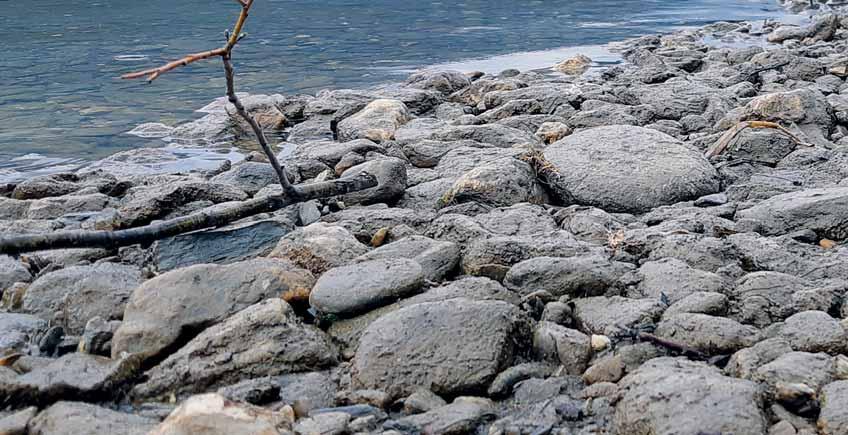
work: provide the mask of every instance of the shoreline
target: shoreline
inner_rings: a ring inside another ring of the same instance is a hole
[[[507,70],[492,74],[424,69],[403,82],[362,89],[325,90],[315,95],[243,95],[243,103],[263,127],[286,140],[278,155],[294,184],[349,179],[366,172],[377,178],[377,187],[250,216],[224,226],[167,237],[147,245],[44,251],[0,257],[0,428],[23,434],[58,426],[67,433],[109,432],[230,434],[251,430],[272,434],[553,434],[634,433],[839,434],[848,424],[848,62],[848,10],[822,10],[801,27],[777,23],[723,22],[662,35],[646,35],[616,44],[624,62],[598,69],[598,59],[575,52],[548,70]],[[0,237],[79,230],[120,230],[199,213],[210,213],[282,192],[274,171],[258,151],[239,161],[231,154],[193,172],[167,173],[167,150],[144,148],[118,153],[78,173],[47,175],[0,186]],[[135,134],[210,142],[247,137],[245,125],[228,115],[223,99],[201,108],[202,118],[174,127],[153,123],[140,125]]]

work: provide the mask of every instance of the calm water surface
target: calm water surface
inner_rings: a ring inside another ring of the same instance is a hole
[[[237,14],[239,8],[232,0],[34,0],[26,1],[0,1],[0,27],[7,36],[0,71],[0,181],[18,178],[23,174],[72,165],[135,147],[164,145],[125,134],[143,121],[174,124],[198,117],[192,112],[222,94],[224,84],[218,60],[197,64],[163,76],[152,85],[115,79],[123,73],[152,66],[188,53],[221,46],[224,32]],[[595,45],[630,37],[721,20],[761,19],[781,14],[774,0],[534,0],[443,1],[381,0],[257,0],[246,30],[250,35],[236,51],[239,90],[260,93],[313,92],[322,88],[361,87],[400,79],[411,70],[435,64],[459,62],[470,59],[495,58],[487,64],[505,68],[526,66],[527,60],[537,55],[501,56],[512,53],[548,50],[560,47]],[[203,158],[203,153],[193,149],[191,158]]]

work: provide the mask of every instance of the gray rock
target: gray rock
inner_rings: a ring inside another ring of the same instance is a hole
[[[265,405],[280,400],[280,386],[276,379],[272,377],[261,377],[263,378],[250,379],[220,388],[216,392],[229,400],[248,403],[255,405]]]
[[[288,234],[280,240],[269,256],[273,258],[279,258],[287,260],[314,273],[319,274],[331,268],[341,266],[351,262],[355,258],[368,252],[368,248],[362,244],[348,231],[343,227],[320,222],[296,230]]]
[[[215,229],[184,234],[160,240],[154,243],[151,253],[153,262],[158,271],[162,272],[198,264],[226,264],[249,259],[267,254],[277,245],[280,239],[294,229],[294,223],[282,217],[251,222],[243,222]]]
[[[348,432],[348,424],[351,419],[351,415],[343,412],[325,412],[298,420],[294,426],[295,433],[312,434],[341,435]]]
[[[439,201],[442,207],[467,202],[476,202],[495,207],[508,206],[522,202],[541,203],[545,202],[546,196],[536,177],[535,173],[529,164],[514,158],[505,158],[481,165],[465,173],[456,180],[451,188],[443,194]]]
[[[566,373],[572,375],[580,375],[585,371],[592,356],[592,350],[589,336],[579,331],[567,328],[563,326],[548,322],[540,322],[535,329],[533,339],[533,349],[538,358],[545,361],[551,361],[564,367]]]
[[[306,406],[310,409],[325,408],[333,406],[334,402],[334,398],[338,388],[337,381],[332,372],[328,371],[319,372],[315,372],[287,374],[276,378],[280,387],[279,398],[284,404],[294,405],[296,402]]]
[[[620,277],[633,267],[626,264],[612,261],[604,256],[595,254],[584,256],[560,258],[552,257],[538,257],[523,261],[511,267],[504,278],[504,285],[522,296],[541,290],[546,291],[556,297],[568,295],[574,297],[597,296],[602,295],[617,282]]]
[[[848,238],[848,187],[834,187],[830,188],[810,189],[774,196],[751,207],[737,212],[736,220],[746,219],[754,221],[756,231],[764,235],[782,235],[790,232],[807,229],[814,231],[822,237],[838,240]]]
[[[832,354],[844,353],[848,348],[848,335],[840,322],[824,312],[818,311],[805,311],[793,315],[786,319],[780,331],[780,336],[786,339],[794,350],[806,352],[824,352]]]
[[[531,236],[504,236],[476,239],[467,246],[461,262],[462,269],[467,275],[486,276],[501,281],[512,266],[522,261],[535,257],[554,256],[568,257],[587,254],[589,250],[583,243],[576,240],[571,234],[564,231],[559,231],[545,234],[538,234]]]
[[[416,414],[429,411],[447,405],[446,401],[428,389],[421,388],[411,394],[403,400],[403,410],[405,414]]]
[[[349,317],[392,302],[420,291],[424,283],[424,277],[422,267],[416,261],[400,258],[394,259],[377,259],[331,269],[326,272],[317,280],[310,295],[310,305],[320,313]]]
[[[488,390],[489,397],[502,397],[511,394],[513,386],[525,380],[535,378],[546,378],[550,376],[554,373],[554,366],[544,363],[523,363],[509,368],[500,373],[491,384]]]
[[[723,316],[727,313],[729,301],[727,296],[721,293],[709,292],[694,292],[674,303],[665,310],[663,316],[668,317],[675,314],[684,313],[698,313],[716,316]]]
[[[138,354],[144,359],[156,356],[176,342],[190,339],[204,328],[214,324],[262,300],[281,296],[285,292],[311,288],[315,278],[307,271],[284,261],[263,258],[226,265],[198,265],[165,273],[144,283],[134,291],[124,313],[123,322],[113,337],[112,348],[113,358],[124,352]]]
[[[420,89],[437,91],[446,95],[459,91],[471,85],[471,80],[463,73],[456,71],[421,71],[410,76],[405,83],[408,86]]]
[[[28,433],[27,427],[30,421],[38,412],[38,408],[34,407],[30,407],[0,418],[0,433],[7,435],[27,435]]]
[[[422,386],[426,386],[439,395],[453,395],[476,391],[484,391],[499,372],[511,363],[515,350],[515,343],[520,341],[522,321],[515,306],[499,301],[474,301],[466,299],[455,299],[448,303],[422,303],[406,307],[386,315],[371,324],[362,335],[353,363],[353,385],[358,388],[371,388],[386,391],[394,397],[406,396]],[[396,361],[407,361],[402,366]]]
[[[364,261],[380,259],[389,259],[406,258],[414,260],[421,266],[426,281],[443,282],[447,276],[455,270],[459,262],[460,254],[460,248],[456,243],[434,240],[426,237],[413,235],[387,244],[359,257],[354,261]]]
[[[766,94],[755,98],[749,102],[745,109],[747,119],[779,122],[788,124],[795,123],[802,132],[810,137],[811,141],[816,143],[826,139],[833,124],[830,108],[825,96],[817,90],[807,88],[789,91]]]
[[[62,196],[91,187],[102,193],[110,192],[116,182],[115,177],[99,171],[95,171],[83,174],[60,173],[34,177],[28,179],[17,184],[12,192],[11,198],[21,200]]]
[[[640,435],[667,433],[697,433],[701,432],[732,433],[739,435],[748,434],[752,435],[766,433],[766,423],[762,408],[762,399],[755,383],[723,376],[716,368],[700,363],[677,358],[658,358],[649,361],[618,383],[624,393],[616,407],[613,427],[614,433]]]
[[[360,111],[342,120],[338,125],[338,131],[339,139],[343,141],[358,139],[368,139],[378,143],[394,139],[395,131],[401,126],[410,120],[411,116],[405,104],[399,100],[378,99],[371,102]]]
[[[364,172],[374,175],[377,179],[378,185],[374,187],[360,191],[346,194],[341,197],[345,204],[367,204],[391,202],[400,198],[403,194],[407,185],[407,178],[406,165],[402,160],[395,158],[386,158],[366,162],[352,167],[344,172],[342,179],[354,177]]]
[[[628,281],[627,296],[634,298],[660,298],[663,294],[667,297],[670,305],[697,291],[723,293],[727,286],[723,278],[713,273],[692,268],[682,261],[674,258],[666,258],[655,261],[644,262],[634,274],[622,280]]]
[[[656,335],[664,338],[682,343],[709,355],[722,354],[728,354],[753,345],[759,337],[759,330],[751,326],[741,324],[730,319],[695,313],[681,313],[664,318],[657,327]]]
[[[254,195],[266,186],[279,183],[279,179],[273,168],[269,163],[259,162],[242,162],[232,167],[233,168],[210,179],[210,182],[232,185],[250,195]]]
[[[111,340],[115,332],[120,325],[121,321],[107,321],[97,316],[90,319],[86,324],[79,343],[78,350],[80,352],[96,355],[107,356],[111,356]]]
[[[476,397],[459,397],[450,404],[416,415],[401,418],[398,422],[405,432],[415,429],[420,430],[422,434],[443,435],[461,433],[473,433],[475,429],[495,414],[494,404],[490,400]]]
[[[600,296],[596,297],[582,298],[574,300],[574,319],[580,330],[588,334],[614,335],[620,327],[630,328],[641,324],[654,323],[662,314],[664,307],[658,299],[631,299],[618,296],[606,297]]]
[[[75,213],[96,212],[116,205],[116,201],[111,197],[101,193],[92,193],[90,194],[67,195],[65,196],[44,198],[35,200],[30,203],[25,216],[30,219],[53,219],[61,217],[65,215]]]
[[[29,433],[43,435],[96,435],[110,433],[114,434],[141,435],[145,434],[155,427],[158,421],[148,418],[116,411],[90,404],[78,402],[67,402],[63,401],[55,404],[44,410],[29,422]]]
[[[848,381],[842,380],[828,384],[822,389],[820,397],[821,411],[818,418],[817,425],[823,435],[838,435],[848,433],[848,414],[845,413],[845,409],[848,409]]]
[[[141,271],[135,267],[109,263],[101,263],[89,266],[76,266],[63,269],[43,275],[30,285],[23,298],[21,311],[35,315],[54,324],[64,327],[68,334],[81,334],[87,321],[93,317],[98,316],[108,320],[120,320],[123,316],[124,306],[129,299],[132,292],[142,281]]]
[[[769,165],[775,165],[796,149],[797,143],[786,135],[776,130],[770,129],[762,129],[758,130],[746,129],[739,134],[728,144],[727,148],[722,155],[729,159],[746,159]]]
[[[761,382],[766,388],[768,394],[775,395],[780,385],[797,384],[804,384],[816,390],[833,381],[833,358],[823,353],[790,352],[780,356],[772,361],[757,368],[754,374],[754,380]]]
[[[552,189],[563,203],[576,203],[595,206],[610,212],[643,212],[658,206],[686,200],[717,192],[721,188],[716,171],[699,153],[668,135],[649,129],[619,125],[589,129],[571,135],[549,146],[544,152],[544,157],[553,167],[545,173]]]
[[[231,185],[217,183],[189,181],[160,185],[134,187],[129,190],[123,204],[118,211],[120,218],[120,227],[125,228],[145,225],[156,219],[161,219],[188,203],[202,200],[217,203],[246,200],[247,196],[243,191]]]
[[[735,298],[734,310],[738,319],[743,322],[751,324],[761,328],[778,321],[782,321],[796,312],[792,299],[792,294],[809,286],[805,280],[784,273],[768,271],[761,271],[748,274],[739,279],[734,290],[728,294]]]
[[[470,125],[455,126],[445,125],[430,125],[428,130],[421,129],[419,124],[410,123],[398,130],[396,134],[397,140],[403,143],[419,140],[427,140],[448,141],[471,140],[502,148],[507,148],[524,144],[533,144],[537,142],[536,138],[530,133],[517,129],[498,124]]]
[[[241,381],[249,377],[272,376],[294,372],[317,370],[336,363],[335,351],[326,335],[315,327],[301,324],[291,307],[280,299],[269,299],[244,309],[226,320],[205,330],[164,361],[146,372],[147,381],[135,387],[133,392],[136,397],[155,397],[169,393],[182,394],[199,392]]]
[[[32,276],[29,270],[19,261],[5,255],[0,255],[0,294],[9,289],[17,282],[29,282],[32,280]]]
[[[268,409],[230,401],[218,394],[211,393],[191,396],[179,406],[160,424],[147,435],[228,435],[240,433],[277,435],[290,434],[292,422],[282,413],[275,412]]]
[[[438,165],[442,157],[452,150],[459,148],[491,148],[491,145],[469,140],[449,141],[422,140],[405,143],[401,146],[404,154],[414,166],[422,168],[431,168]]]
[[[771,338],[759,342],[751,347],[740,350],[732,355],[725,369],[726,373],[731,376],[743,379],[754,380],[755,374],[760,367],[773,361],[785,354],[792,352],[792,349],[787,341],[782,338]]]

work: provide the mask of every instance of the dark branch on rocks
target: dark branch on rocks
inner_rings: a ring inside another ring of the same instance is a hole
[[[293,200],[288,196],[271,196],[250,200],[222,210],[203,212],[164,221],[146,226],[116,231],[68,231],[45,234],[27,235],[0,239],[0,254],[17,254],[41,250],[77,248],[112,248],[150,242],[171,236],[204,229],[222,226],[246,217],[262,213],[271,212],[297,202],[340,195],[377,186],[376,178],[372,175],[363,173],[355,177],[316,183],[292,186],[297,200]]]

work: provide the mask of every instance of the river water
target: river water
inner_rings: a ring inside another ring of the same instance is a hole
[[[149,86],[142,81],[118,81],[120,74],[157,65],[185,54],[219,46],[239,9],[234,0],[41,0],[19,1],[0,0],[0,26],[4,31],[4,49],[0,69],[0,182],[18,179],[25,175],[65,169],[126,149],[163,144],[125,134],[138,124],[146,122],[180,123],[198,117],[193,112],[224,93],[220,61],[199,63],[165,75]],[[249,35],[239,46],[235,56],[239,91],[255,93],[313,92],[323,88],[361,87],[402,79],[410,71],[438,64],[467,69],[527,67],[557,56],[556,48],[599,45],[625,38],[724,20],[770,19],[782,14],[775,0],[477,0],[452,1],[374,0],[257,0],[246,29]],[[203,158],[203,152],[192,151],[193,158]]]

